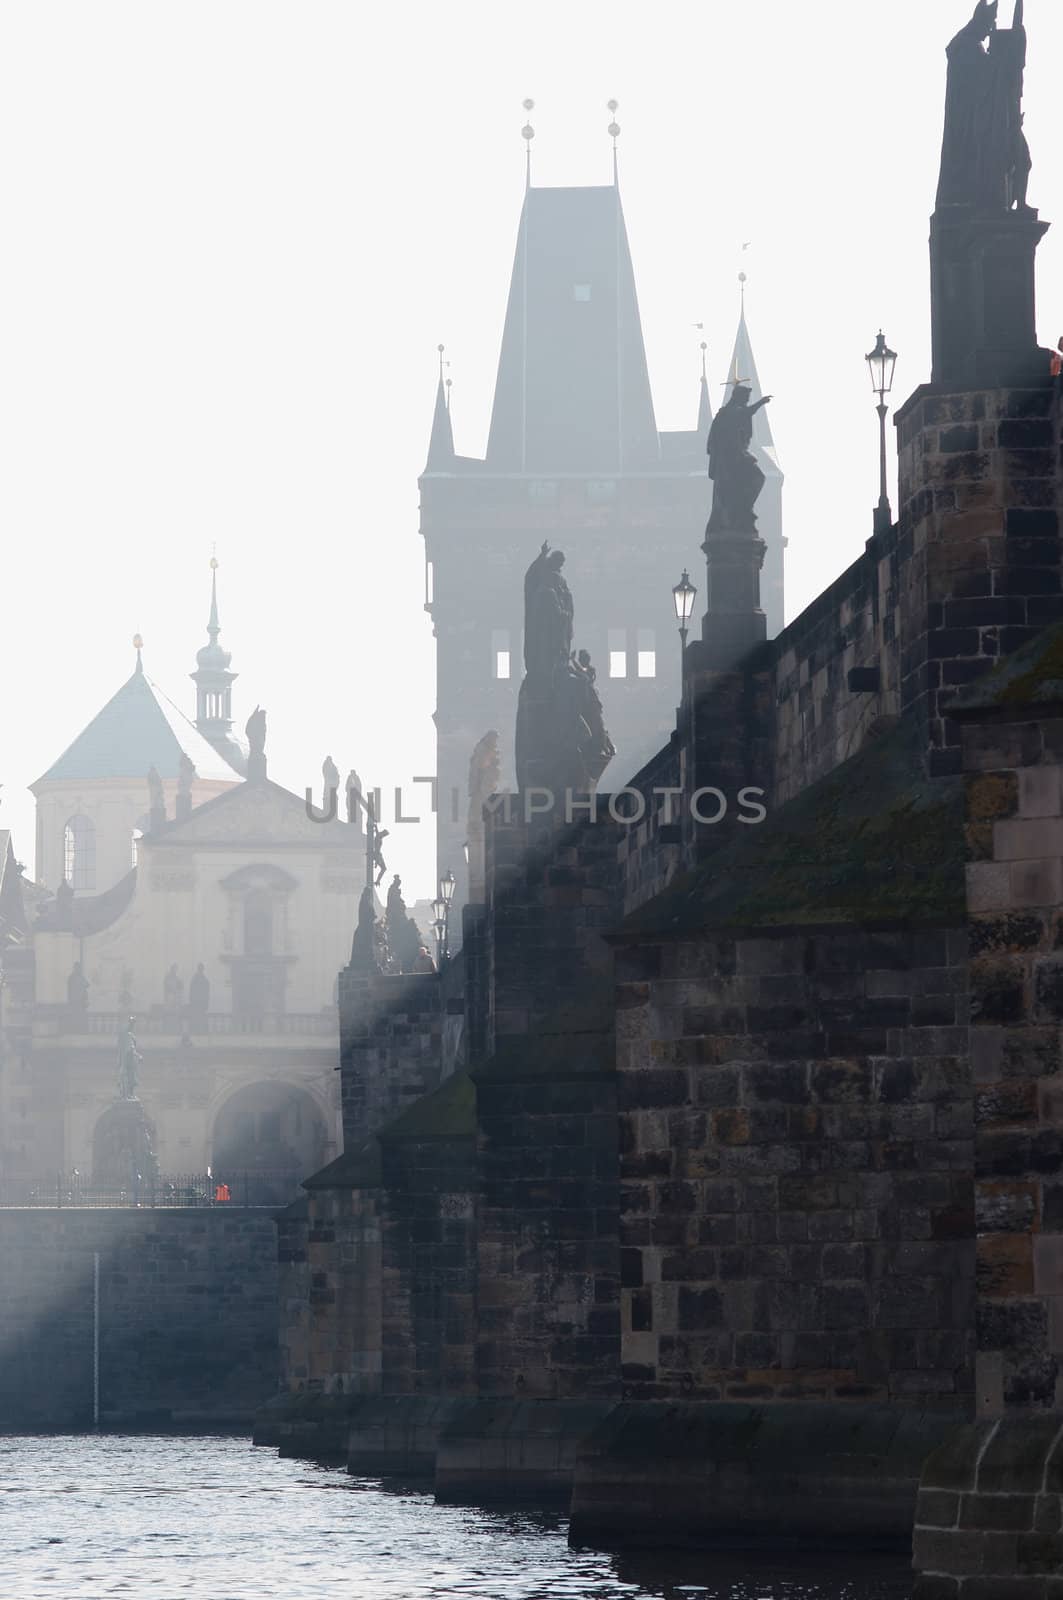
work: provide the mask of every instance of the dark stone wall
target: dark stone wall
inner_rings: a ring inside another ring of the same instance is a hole
[[[340,974],[341,1096],[345,1150],[349,1152],[414,1101],[438,1087],[442,1073],[445,1008],[440,974],[363,977],[346,968]]]
[[[603,806],[600,820],[566,827],[494,817],[488,832],[489,934],[491,952],[490,1059],[476,1073],[480,1211],[478,1235],[478,1378],[481,1395],[549,1399],[588,1398],[618,1391],[619,1382],[619,1274],[617,1132],[611,952],[601,935],[618,917],[617,837]]]
[[[967,1053],[966,940],[964,932],[847,932],[710,939],[618,948],[618,1058],[621,1119],[623,1380],[632,1397],[754,1401],[820,1398],[969,1408],[973,1381],[972,1103]]]
[[[137,1421],[204,1423],[248,1420],[276,1391],[278,1371],[275,1225],[269,1212],[219,1208],[198,1210],[66,1209],[0,1210],[0,1267],[4,1287],[0,1302],[0,1429],[70,1429],[91,1425],[93,1396],[93,1255],[100,1255],[100,1400],[102,1421],[119,1425]]]

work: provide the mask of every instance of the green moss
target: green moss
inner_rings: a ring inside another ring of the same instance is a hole
[[[474,1084],[466,1071],[452,1074],[436,1091],[420,1098],[383,1129],[380,1135],[383,1140],[399,1139],[475,1137],[476,1128],[476,1096]]]
[[[957,925],[965,915],[962,783],[958,779],[930,780],[924,770],[916,725],[910,723],[891,730],[755,828],[751,827],[625,922],[625,931],[681,931],[850,925]]]
[[[989,673],[957,697],[952,710],[971,710],[1063,703],[1063,622],[1046,629],[1018,651],[1001,662]]]

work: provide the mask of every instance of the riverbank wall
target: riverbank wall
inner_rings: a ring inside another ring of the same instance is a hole
[[[105,1427],[244,1426],[277,1389],[276,1228],[271,1211],[221,1207],[187,1209],[0,1209],[0,1431],[68,1430],[92,1426],[97,1385],[100,1424]]]

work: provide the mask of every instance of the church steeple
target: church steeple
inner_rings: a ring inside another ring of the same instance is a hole
[[[452,467],[455,457],[453,434],[450,414],[448,386],[444,378],[444,346],[439,345],[439,375],[433,420],[426,466],[426,471],[446,471]]]
[[[713,418],[707,375],[706,364],[707,344],[702,340],[701,347],[701,368],[697,430],[698,437],[704,443],[707,439]]]
[[[237,675],[230,670],[231,654],[219,645],[220,628],[217,597],[217,558],[211,557],[211,603],[207,628],[209,643],[197,652],[197,669],[191,675],[197,691],[196,727],[200,733],[228,759],[232,759],[232,739],[231,686]]]
[[[745,315],[745,273],[739,275],[742,291],[740,319],[727,380],[727,399],[737,381],[742,381],[752,389],[751,403],[755,404],[763,395]],[[774,453],[774,441],[769,418],[769,407],[763,407],[758,411],[754,420],[753,443],[758,451],[772,451],[771,462],[778,471],[778,465]]]

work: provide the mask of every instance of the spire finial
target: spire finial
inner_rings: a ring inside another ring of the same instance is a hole
[[[745,300],[746,284],[749,278],[744,270],[738,274],[738,280],[740,285],[741,307],[741,313],[744,318],[745,311]],[[748,248],[743,245],[743,249]]]
[[[522,136],[526,144],[526,189],[530,189],[531,183],[531,142],[535,135],[535,129],[528,120],[522,128]],[[530,113],[534,108],[535,103],[533,99],[527,98],[522,102],[525,113]]]
[[[444,371],[444,361],[445,345],[441,342],[437,347],[439,362],[439,373],[440,381],[443,381]]]
[[[607,101],[607,108],[612,115],[612,119],[607,130],[612,139],[614,187],[618,185],[618,162],[617,143],[621,130],[616,118],[619,102],[614,98]]]
[[[707,380],[707,342],[703,340],[700,342],[701,360],[701,377],[703,382]]]
[[[217,601],[217,585],[216,574],[219,566],[219,562],[216,555],[216,541],[212,545],[212,554],[209,564],[211,572],[211,604],[207,630],[211,643],[216,644],[220,631]]]
[[[143,637],[138,633],[133,635],[132,643],[136,653],[135,673],[139,674],[143,673],[142,655],[141,654],[143,647]]]

